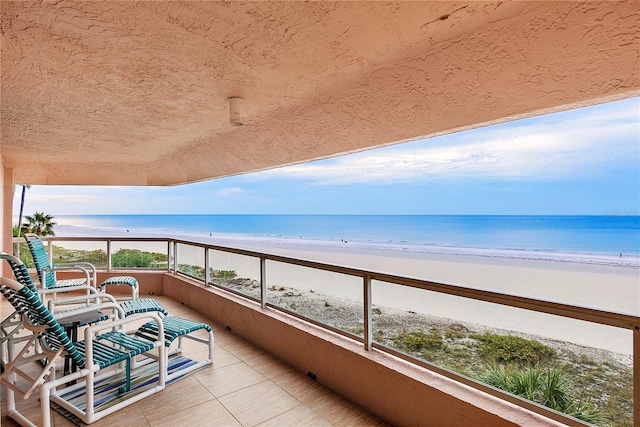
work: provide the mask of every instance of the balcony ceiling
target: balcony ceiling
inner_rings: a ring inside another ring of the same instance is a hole
[[[1,1],[1,153],[4,166],[13,169],[15,183],[30,184],[173,185],[276,167],[560,110],[635,96],[640,88],[639,56],[639,7],[637,2],[289,2],[80,2]],[[243,97],[244,127],[229,124],[229,97]]]

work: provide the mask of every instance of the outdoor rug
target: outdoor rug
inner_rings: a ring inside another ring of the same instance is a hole
[[[154,363],[136,368],[131,374],[131,388],[129,392],[123,395],[118,393],[118,389],[124,385],[124,374],[103,379],[95,383],[94,390],[95,390],[94,407],[96,411],[105,409],[122,401],[136,393],[142,391],[141,389],[157,381],[157,364]],[[168,374],[191,366],[197,363],[197,362],[177,354],[169,357],[169,361]],[[86,401],[84,388],[79,390],[73,391],[61,395],[64,399],[70,402],[80,409],[85,410]],[[76,416],[52,401],[50,407],[78,426],[85,426],[86,424]],[[168,385],[184,377],[179,376],[165,383]]]

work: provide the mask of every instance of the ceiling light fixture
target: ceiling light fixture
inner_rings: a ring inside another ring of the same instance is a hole
[[[243,117],[243,113],[241,104],[243,99],[239,97],[228,97],[229,103],[229,108],[230,116],[229,121],[232,125],[237,126],[244,126]]]

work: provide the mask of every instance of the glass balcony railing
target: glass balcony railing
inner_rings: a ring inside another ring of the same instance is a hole
[[[104,269],[161,269],[199,281],[205,286],[213,286],[233,292],[256,302],[301,318],[361,342],[366,349],[377,348],[570,425],[640,426],[640,313],[623,313],[461,286],[407,278],[242,250],[171,239],[146,239],[56,238],[47,239],[55,262],[89,261]]]
[[[220,287],[242,295],[257,301],[259,301],[261,296],[261,265],[259,257],[238,254],[212,249],[208,249],[208,268],[209,276],[206,284]]]
[[[205,260],[205,251],[202,247],[181,242],[175,244],[175,253],[176,271],[201,280],[205,280],[205,273],[206,269]]]
[[[268,260],[266,264],[266,300],[269,305],[292,313],[318,324],[363,339],[364,328],[362,279],[356,276],[309,267],[291,264],[287,262]]]

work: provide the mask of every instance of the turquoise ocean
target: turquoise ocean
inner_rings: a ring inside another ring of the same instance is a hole
[[[174,233],[202,234],[208,236],[255,236],[285,239],[304,239],[311,240],[403,245],[426,248],[433,247],[454,249],[460,248],[591,254],[639,257],[640,253],[640,216],[609,215],[605,216],[540,216],[458,215],[85,215],[81,216],[55,216],[56,234],[63,237],[70,230],[74,230],[74,235],[82,234],[79,230],[91,230],[92,235],[131,232],[170,236]]]

